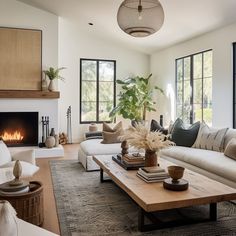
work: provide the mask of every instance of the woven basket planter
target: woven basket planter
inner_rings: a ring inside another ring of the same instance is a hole
[[[15,209],[17,213],[17,217],[28,222],[38,226],[41,226],[43,222],[44,218],[43,199],[43,188],[41,183],[37,181],[34,181],[30,182],[30,192],[17,195],[13,196],[0,196],[0,200],[8,200]]]

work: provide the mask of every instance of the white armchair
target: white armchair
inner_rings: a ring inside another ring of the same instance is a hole
[[[31,150],[16,152],[12,155],[9,150],[3,141],[0,141],[0,184],[4,182],[9,181],[14,177],[12,174],[14,165],[16,160],[20,160],[20,161],[22,168],[22,177],[30,177],[34,175],[39,169],[40,168],[35,165],[35,155],[34,150]]]

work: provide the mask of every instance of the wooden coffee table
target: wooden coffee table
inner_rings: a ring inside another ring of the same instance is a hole
[[[209,218],[207,219],[201,220],[201,222],[208,220],[215,221],[217,220],[217,202],[227,201],[236,199],[236,190],[230,187],[194,172],[186,169],[183,178],[189,181],[189,189],[181,192],[176,192],[164,189],[162,183],[147,183],[136,176],[137,171],[133,170],[127,171],[113,161],[111,155],[106,155],[102,156],[94,156],[93,159],[100,167],[100,178],[101,182],[108,181],[103,178],[103,172],[105,172],[111,179],[114,182],[130,196],[136,203],[139,207],[138,227],[140,231],[146,231],[163,228],[195,223],[197,221],[190,220],[165,222],[162,222],[155,217],[153,213],[158,211],[192,206],[197,205],[209,204]],[[174,164],[161,158],[160,158],[159,162],[162,169]],[[146,225],[145,220],[146,216],[152,223]]]

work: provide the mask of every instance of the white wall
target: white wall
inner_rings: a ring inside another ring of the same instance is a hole
[[[157,114],[151,114],[150,117],[159,117],[160,113],[164,115],[165,124],[167,125],[171,119],[174,120],[175,110],[174,98],[175,86],[175,59],[198,52],[209,49],[213,49],[213,126],[218,127],[232,127],[232,119],[233,113],[232,109],[233,93],[233,80],[232,76],[233,72],[232,64],[232,42],[236,42],[236,24],[214,31],[180,44],[174,46],[151,55],[150,69],[154,76],[154,84],[158,84],[164,89],[166,94],[172,94],[172,96],[158,96],[157,103],[158,101],[158,110]]]
[[[66,83],[60,82],[61,97],[59,106],[60,112],[60,127],[61,131],[66,131],[66,110],[70,104],[72,107],[72,133],[74,142],[79,141],[83,136],[84,132],[88,130],[88,125],[79,125],[79,68],[80,58],[105,59],[109,59],[116,60],[117,79],[122,79],[132,75],[148,75],[149,71],[149,56],[120,46],[103,40],[81,31],[69,21],[63,18],[59,18],[59,66],[64,66],[68,68],[63,71],[63,75],[66,79]]]
[[[52,14],[27,5],[17,1],[13,0],[0,0],[0,26],[9,27],[24,28],[35,29],[39,29],[43,31],[42,52],[42,59],[43,69],[50,66],[57,67],[58,61],[58,17]],[[41,116],[50,116],[51,126],[58,130],[58,100],[44,99],[41,100],[37,99],[0,99],[0,111],[38,111],[41,120]],[[39,129],[39,136],[41,140],[41,129]]]

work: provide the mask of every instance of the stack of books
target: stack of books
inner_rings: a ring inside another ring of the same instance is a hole
[[[145,161],[144,156],[140,155],[127,154],[122,157],[123,162],[127,165],[143,165]]]
[[[137,171],[137,176],[143,180],[148,183],[158,182],[162,182],[164,179],[169,178],[169,176],[167,172],[163,169],[158,166],[154,166],[156,167],[145,167],[139,168],[138,173]]]

